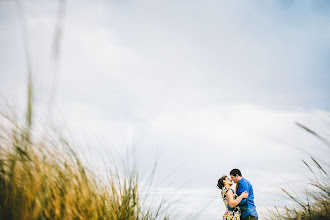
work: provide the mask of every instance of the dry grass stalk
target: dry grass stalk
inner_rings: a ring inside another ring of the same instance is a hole
[[[36,138],[31,131],[27,131],[26,125],[18,123],[14,120],[10,119],[11,126],[6,126],[6,129],[1,130],[0,145],[0,219],[96,219],[131,220],[139,219],[143,220],[156,219],[170,219],[167,215],[163,213],[163,207],[161,203],[156,210],[146,207],[140,197],[138,186],[139,180],[137,172],[125,172],[128,174],[124,178],[118,173],[118,169],[112,169],[106,185],[90,171],[83,164],[77,155],[72,149],[66,140],[61,137],[55,138]]]

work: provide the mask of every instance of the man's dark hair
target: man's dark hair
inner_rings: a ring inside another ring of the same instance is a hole
[[[242,175],[239,169],[233,169],[232,171],[231,169],[230,175],[233,175],[235,177],[237,175],[239,175],[241,178]]]
[[[223,182],[227,177],[228,176],[223,176],[218,180],[218,184],[217,185],[219,189],[222,189],[224,187],[224,183]]]

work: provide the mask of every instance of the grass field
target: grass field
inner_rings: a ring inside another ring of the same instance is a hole
[[[305,174],[306,179],[305,184],[306,186],[304,194],[299,194],[291,190],[281,188],[285,196],[289,201],[288,205],[280,206],[276,206],[273,208],[269,209],[269,219],[274,220],[330,220],[330,192],[329,161],[324,161],[322,165],[317,159],[311,157],[309,162],[302,160],[308,171]],[[324,138],[319,135],[315,132],[299,124],[298,125],[302,128],[322,141],[330,148],[329,142]],[[313,149],[317,150],[317,147]]]
[[[60,135],[54,130],[34,127],[33,121],[32,94],[29,93],[28,109],[24,121],[3,114],[1,118],[0,143],[0,219],[24,219],[28,220],[35,219],[99,219],[128,220],[139,219],[143,220],[162,219],[170,219],[163,202],[157,204],[147,205],[141,196],[139,185],[139,176],[137,170],[125,170],[121,172],[121,167],[110,167],[107,180],[101,180],[92,171],[85,167],[83,163],[66,139]]]

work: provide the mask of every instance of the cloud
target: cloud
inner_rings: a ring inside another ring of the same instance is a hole
[[[187,194],[195,198],[190,201],[212,201],[215,191],[210,190],[219,176],[235,167],[244,168],[244,174],[252,180],[262,205],[266,199],[265,173],[269,172],[273,174],[270,179],[279,186],[284,183],[279,177],[293,181],[296,175],[290,177],[291,171],[300,168],[300,159],[310,153],[320,158],[327,149],[318,141],[293,124],[298,121],[314,128],[327,130],[323,123],[329,116],[329,29],[328,3],[324,8],[310,1],[227,2],[223,1],[200,2],[172,1],[102,1],[92,4],[88,1],[69,1],[67,7],[67,13],[64,20],[61,54],[57,76],[51,77],[52,70],[51,49],[56,18],[57,5],[47,1],[24,4],[25,22],[27,26],[36,88],[36,105],[45,112],[51,88],[55,79],[58,86],[56,101],[52,109],[58,120],[64,120],[66,125],[71,129],[76,142],[82,151],[88,152],[89,160],[97,166],[107,148],[121,152],[129,145],[139,145],[141,168],[146,169],[152,166],[155,155],[160,155],[157,182],[165,188],[168,183],[177,189],[184,185]],[[0,72],[0,96],[23,103],[26,77],[21,31],[15,6],[3,1],[0,5],[0,28],[2,32],[0,39]],[[214,216],[223,214],[211,212],[221,201],[210,205],[210,215]],[[91,149],[84,149],[85,142],[90,142]],[[196,204],[181,209],[194,210]],[[316,151],[312,146],[321,146]],[[200,192],[206,192],[202,199]]]

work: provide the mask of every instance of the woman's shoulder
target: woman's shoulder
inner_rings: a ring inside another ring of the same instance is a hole
[[[231,190],[232,191],[234,190],[230,188],[223,187],[222,190],[222,192],[226,193],[225,194],[229,191]]]

